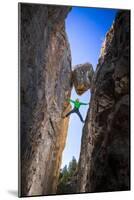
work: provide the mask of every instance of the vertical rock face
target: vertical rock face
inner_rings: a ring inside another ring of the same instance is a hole
[[[101,54],[97,68],[93,79],[91,91],[91,101],[86,120],[83,130],[81,150],[79,162],[77,192],[90,192],[107,191],[128,190],[130,189],[129,154],[129,143],[130,145],[129,136],[129,61],[130,57],[129,53],[130,47],[129,19],[130,15],[129,11],[120,11],[117,15],[115,21],[110,30],[107,34],[101,52]]]
[[[64,148],[68,125],[68,119],[62,119],[62,115],[64,111],[69,111],[69,106],[64,108],[64,103],[65,99],[70,97],[71,89],[71,60],[70,49],[65,29],[65,19],[71,7],[57,6],[51,6],[28,4],[20,4],[20,14],[21,12],[20,21],[21,27],[20,31],[21,35],[20,42],[20,68],[21,78],[20,82],[21,90],[21,147],[21,186],[20,195],[25,196],[47,194],[51,194],[56,192],[57,182],[61,160],[62,152]]]

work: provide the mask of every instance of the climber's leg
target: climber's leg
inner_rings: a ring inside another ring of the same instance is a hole
[[[84,121],[81,114],[77,108],[76,114],[77,113],[81,121],[84,123]]]
[[[65,117],[67,117],[71,114],[75,112],[75,110],[73,108],[70,112],[65,115]]]

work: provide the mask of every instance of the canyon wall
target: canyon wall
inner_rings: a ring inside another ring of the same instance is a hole
[[[120,11],[117,15],[115,21],[107,34],[101,50],[101,53],[91,86],[91,100],[84,127],[83,128],[81,149],[79,161],[77,180],[77,192],[101,192],[105,191],[130,190],[130,153],[129,112],[129,78],[130,62],[129,64],[130,56],[130,35],[129,31],[130,19],[130,15],[129,11]]]
[[[71,88],[72,90],[71,75],[71,57],[70,48],[65,30],[65,19],[71,8],[66,6],[50,6],[34,4],[27,4],[19,4],[20,21],[20,25],[19,29],[20,33],[20,88],[21,86],[20,94],[21,96],[20,101],[21,107],[20,111],[21,115],[20,122],[20,138],[19,143],[21,144],[20,153],[20,180],[21,184],[19,188],[19,196],[26,196],[52,194],[56,193],[57,182],[61,163],[62,152],[64,148],[68,126],[68,118],[63,119],[62,115],[70,110],[69,104],[65,105],[64,103],[66,98],[70,98]]]

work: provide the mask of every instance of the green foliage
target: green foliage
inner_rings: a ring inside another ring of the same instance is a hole
[[[73,156],[72,160],[69,164],[68,171],[70,176],[73,176],[76,170],[77,166],[77,162],[74,156]]]
[[[71,189],[69,186],[69,181],[71,181],[71,179],[74,175],[77,169],[77,162],[74,156],[73,156],[71,161],[69,163],[68,168],[66,164],[63,169],[60,170],[59,181],[59,183],[57,189],[57,193],[59,194],[70,193]]]

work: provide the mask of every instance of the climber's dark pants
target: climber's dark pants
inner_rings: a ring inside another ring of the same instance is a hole
[[[84,122],[84,121],[79,110],[80,109],[74,108],[68,113],[67,113],[65,117],[67,117],[71,114],[73,113],[77,113],[77,114],[82,122]]]

